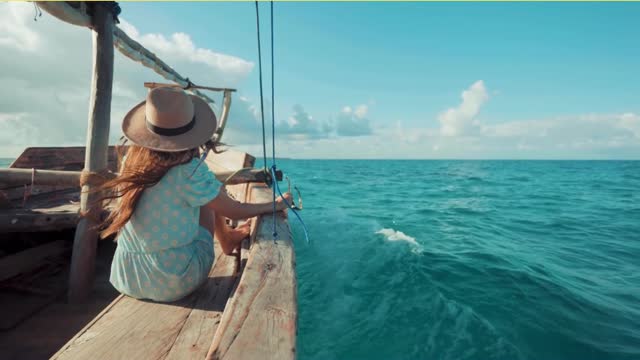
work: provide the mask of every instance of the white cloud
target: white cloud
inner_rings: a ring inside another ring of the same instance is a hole
[[[640,158],[640,114],[633,112],[609,114],[577,114],[573,116],[492,123],[489,119],[478,120],[478,115],[490,97],[483,81],[479,79],[463,92],[460,104],[440,112],[433,127],[409,126],[400,122],[384,129],[369,119],[372,103],[343,107],[331,120],[318,117],[298,104],[278,124],[277,147],[283,156],[340,158],[345,157],[365,158]],[[63,23],[46,13],[35,22],[33,4],[17,2],[0,3],[0,82],[4,85],[0,102],[0,156],[16,156],[27,146],[83,145],[86,131],[88,101],[91,81],[91,34],[89,30]],[[199,46],[186,34],[142,34],[132,25],[123,20],[120,27],[151,50],[182,74],[203,85],[238,87],[253,69],[251,62]],[[142,85],[144,81],[164,81],[158,75],[116,52],[112,112],[112,143],[120,136],[120,122],[125,113],[145,96],[146,91]],[[234,95],[228,126],[223,140],[255,154],[261,154],[261,127],[257,100]]]
[[[489,142],[497,143],[506,146],[517,143],[517,150],[544,155],[551,152],[568,154],[574,152],[581,151],[596,157],[614,152],[621,152],[637,150],[640,145],[640,116],[632,113],[622,114],[588,114],[573,116],[567,116],[549,119],[522,121],[514,121],[482,127],[482,138]]]
[[[121,20],[120,27],[132,38],[157,55],[179,72],[184,71],[185,74],[198,74],[198,79],[193,75],[192,81],[202,82],[200,70],[213,72],[211,81],[215,80],[214,84],[221,87],[225,86],[234,87],[252,71],[255,64],[237,57],[219,53],[209,49],[197,47],[187,33],[174,33],[167,37],[162,34],[153,33],[147,34],[140,34],[136,28],[125,20]]]
[[[317,122],[301,105],[297,104],[293,106],[293,114],[285,121],[279,122],[277,128],[277,134],[284,134],[290,137],[302,139],[311,139],[327,137],[331,127],[325,122],[323,123]]]
[[[9,2],[0,4],[0,66],[3,70],[0,77],[3,88],[0,104],[1,141],[0,156],[17,156],[26,146],[84,145],[91,80],[91,33],[88,29],[63,23],[46,12],[34,22],[34,7],[31,3]],[[252,63],[239,58],[196,46],[187,34],[181,33],[168,35],[156,34],[142,34],[130,24],[121,19],[120,27],[131,36],[142,43],[184,76],[191,76],[192,81],[205,85],[237,87],[253,69]],[[115,50],[114,80],[111,116],[111,143],[121,136],[120,123],[126,111],[144,98],[146,90],[143,86],[144,81],[167,82],[156,73],[125,57]],[[249,112],[251,106],[235,98],[232,111],[243,113],[242,104],[246,105],[245,112]],[[229,125],[237,125],[230,120]]]
[[[441,124],[440,130],[443,136],[454,136],[473,135],[479,130],[479,123],[476,119],[481,107],[489,98],[488,93],[483,81],[479,80],[472,84],[468,89],[463,91],[461,95],[462,101],[457,107],[447,109],[438,116],[438,119]]]
[[[294,105],[293,110],[293,114],[288,118],[286,122],[280,122],[278,125],[278,133],[285,134],[291,138],[300,139],[318,139],[330,137],[351,137],[369,135],[373,133],[371,122],[367,117],[369,110],[367,105],[363,104],[355,107],[346,106],[338,113],[333,121],[318,121],[311,116],[301,105]]]
[[[28,21],[34,22],[34,8],[31,4],[30,9],[26,6],[20,7],[11,6],[3,11],[2,20],[0,23],[0,46],[12,48],[25,52],[32,52],[36,50],[40,44],[40,39],[37,33],[25,26]],[[6,17],[11,19],[14,21],[6,21]],[[27,17],[29,10],[31,16]]]
[[[358,136],[371,135],[373,132],[372,126],[370,121],[367,117],[368,111],[368,106],[363,104],[355,107],[355,109],[349,106],[345,106],[336,118],[335,125],[335,131],[338,136]]]

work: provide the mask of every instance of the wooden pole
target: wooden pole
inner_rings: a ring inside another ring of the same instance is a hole
[[[8,168],[10,169],[0,169],[0,186],[13,186],[30,185],[32,181],[35,185],[46,186],[79,186],[82,172],[78,171],[48,170]],[[266,182],[268,178],[263,169],[243,169],[239,171],[216,171],[215,174],[217,179],[222,182],[226,181],[229,185],[253,182]],[[110,173],[100,176],[96,179],[95,184],[99,183],[99,180],[110,180],[119,174],[116,173]],[[276,170],[276,181],[282,181],[282,171]],[[94,184],[89,178],[89,183]],[[227,181],[232,175],[233,177]]]
[[[103,5],[95,3],[94,8],[92,33],[93,43],[93,71],[91,95],[90,99],[85,160],[85,170],[92,171],[103,171],[107,166],[108,141],[109,133],[114,60],[113,33],[114,21],[112,13]],[[81,210],[89,213],[82,218],[77,227],[74,240],[68,295],[70,302],[75,303],[86,301],[92,288],[98,236],[96,226],[96,219],[101,210],[99,206],[92,206],[100,194],[87,192],[91,190],[92,185],[84,185],[81,197]]]

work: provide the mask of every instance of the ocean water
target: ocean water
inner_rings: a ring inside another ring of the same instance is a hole
[[[608,161],[331,161],[280,160],[278,164],[302,190],[305,209],[302,214],[311,234],[312,245],[305,244],[302,229],[291,215],[296,247],[299,308],[298,354],[300,359],[598,359],[640,359],[640,162]]]
[[[640,161],[372,161],[278,160],[278,164],[302,191],[305,209],[302,213],[313,243],[306,245],[301,226],[290,216],[295,239],[298,283],[298,359],[509,359],[574,360],[640,359]],[[10,160],[0,160],[0,166],[8,166]]]

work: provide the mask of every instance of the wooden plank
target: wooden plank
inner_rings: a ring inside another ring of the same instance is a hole
[[[271,216],[259,216],[248,260],[238,287],[227,305],[206,359],[293,359],[296,355],[296,327],[297,317],[295,260],[290,229],[284,216],[278,214],[277,223],[278,240],[273,242]],[[267,186],[251,185],[251,202],[271,201],[272,197],[271,191]]]
[[[0,169],[0,186],[17,186],[31,184],[32,182],[39,185],[77,187],[80,185],[81,171],[75,171],[48,170],[36,169]],[[263,170],[246,168],[235,171],[226,170],[214,173],[221,182],[227,181],[228,184],[236,184],[250,182],[264,182],[268,179]],[[103,175],[105,180],[113,179],[118,173],[111,173]],[[281,171],[278,179],[282,179]],[[21,186],[20,190],[24,191]]]
[[[52,231],[57,231],[65,229],[73,228],[77,225],[79,217],[77,210],[79,206],[75,206],[75,211],[61,212],[22,212],[0,213],[0,232],[29,232]]]
[[[91,94],[89,105],[89,122],[88,126],[85,165],[85,170],[98,172],[106,169],[107,165],[109,129],[110,123],[114,57],[113,38],[114,16],[104,4],[96,3],[93,7],[93,72]],[[88,216],[82,217],[76,229],[70,274],[69,295],[69,300],[75,303],[85,301],[89,295],[92,285],[97,244],[98,239],[96,218],[101,209],[93,204],[103,195],[96,192],[90,192],[93,187],[89,184],[82,187],[81,204],[81,212],[88,212]]]
[[[10,169],[31,169],[33,168],[45,170],[76,171],[82,170],[84,166],[85,147],[31,147],[24,150],[22,154],[11,164]],[[31,185],[31,178],[29,174],[26,184],[29,186],[15,185],[8,186],[5,184],[0,184],[0,188],[6,195],[9,200],[21,202],[26,191],[31,192],[31,196],[36,195],[44,194],[55,195],[51,193],[61,190],[65,190],[71,188],[78,190],[77,183],[72,186],[68,185],[59,185],[55,186],[40,184],[37,178],[32,187]],[[108,153],[108,168],[114,172],[117,168],[117,159],[115,147],[111,146]]]
[[[177,359],[203,359],[207,354],[227,301],[232,290],[236,285],[240,275],[237,271],[235,257],[223,255],[218,241],[215,241],[215,252],[219,255],[206,283],[197,293],[198,299],[166,359],[170,360]],[[224,161],[226,166],[232,169],[237,169],[252,166],[254,159],[249,154],[233,152],[224,156],[213,155],[220,161]],[[247,184],[227,185],[227,191],[240,201],[246,201],[247,189]]]
[[[177,359],[203,359],[206,355],[230,294],[237,281],[235,273],[235,262],[234,258],[223,254],[221,249],[216,241],[216,252],[217,256],[216,263],[210,272],[208,280],[196,294],[197,299],[193,309],[186,320],[166,359],[170,360]]]
[[[107,309],[56,354],[51,359],[156,359],[163,358],[170,350],[194,304],[195,297],[191,296],[175,303],[157,303],[137,300],[122,295]]]
[[[42,261],[49,257],[56,256],[63,254],[69,250],[69,247],[67,242],[63,240],[58,240],[38,246],[13,254],[0,258],[0,281],[6,280],[22,273],[27,272],[42,265]]]
[[[63,21],[77,26],[90,27],[92,26],[91,18],[87,13],[86,5],[81,2],[78,2],[81,7],[77,8],[66,2],[58,2],[38,1],[38,5],[44,10],[59,19]]]
[[[40,310],[51,304],[61,294],[37,295],[31,295],[21,292],[9,291],[3,288],[0,292],[0,301],[3,305],[0,309],[0,330],[4,331],[12,329],[31,316]]]
[[[234,171],[242,168],[253,167],[253,163],[255,162],[255,158],[252,156],[243,152],[232,150],[227,150],[219,154],[210,153],[205,160],[210,169],[215,173],[221,173],[229,171]]]
[[[234,261],[232,257],[225,256],[216,241],[216,260],[206,283],[194,293],[179,301],[167,304],[138,300],[124,296],[120,296],[54,355],[51,359],[81,359],[88,358],[111,359],[164,359],[203,358],[206,354],[229,295],[236,282]]]
[[[76,147],[32,147],[26,148],[23,152],[10,166],[10,168],[22,168],[29,169],[34,168],[52,170],[81,170],[84,168],[85,146],[78,146]],[[109,169],[116,171],[117,158],[114,145],[109,147],[108,157]]]
[[[69,186],[79,187],[80,183],[80,178],[81,172],[77,171],[45,170],[39,169],[0,169],[0,186],[13,186],[33,183],[38,185]]]
[[[229,295],[237,282],[234,258],[223,255],[219,242],[215,241],[216,260],[206,283],[193,294],[175,304],[164,304],[141,301],[122,296],[79,333],[52,358],[57,359],[88,358],[113,359],[131,358],[136,359],[189,359],[204,358],[209,348]],[[246,194],[246,185],[233,185],[231,191],[236,191],[237,196]],[[236,156],[235,168],[239,168],[246,163],[246,157]]]

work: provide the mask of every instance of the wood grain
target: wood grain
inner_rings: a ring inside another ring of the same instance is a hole
[[[0,258],[0,281],[6,280],[10,278],[38,267],[42,265],[42,263],[46,258],[56,256],[63,254],[69,250],[68,242],[61,240],[57,240],[13,254]]]
[[[106,6],[96,3],[93,7],[92,26],[93,48],[93,71],[91,93],[89,104],[89,118],[84,169],[91,172],[100,172],[107,168],[108,151],[113,75],[114,52],[113,41],[114,17]],[[101,211],[101,207],[95,204],[103,194],[96,192],[90,192],[93,187],[89,184],[82,187],[81,200],[81,212],[88,212],[89,216],[82,217],[76,229],[70,274],[68,295],[71,302],[83,302],[87,299],[92,288],[96,251],[98,239],[96,217]]]
[[[88,358],[113,359],[203,359],[209,349],[229,296],[235,286],[239,277],[236,273],[235,259],[223,254],[217,240],[215,244],[216,259],[208,278],[201,288],[186,298],[175,303],[165,304],[137,300],[124,296],[119,297],[53,356],[53,359],[81,359]],[[232,161],[227,159],[226,165],[232,168],[239,168],[251,162],[252,158],[235,154]],[[247,184],[231,185],[228,190],[245,202]]]
[[[297,305],[296,296],[295,258],[290,230],[286,219],[280,214],[277,218],[278,241],[273,241],[271,224],[269,215],[259,217],[247,263],[239,284],[226,308],[206,359],[292,359],[296,357]],[[271,190],[266,186],[252,185],[250,193],[252,203],[270,201],[272,197]]]

